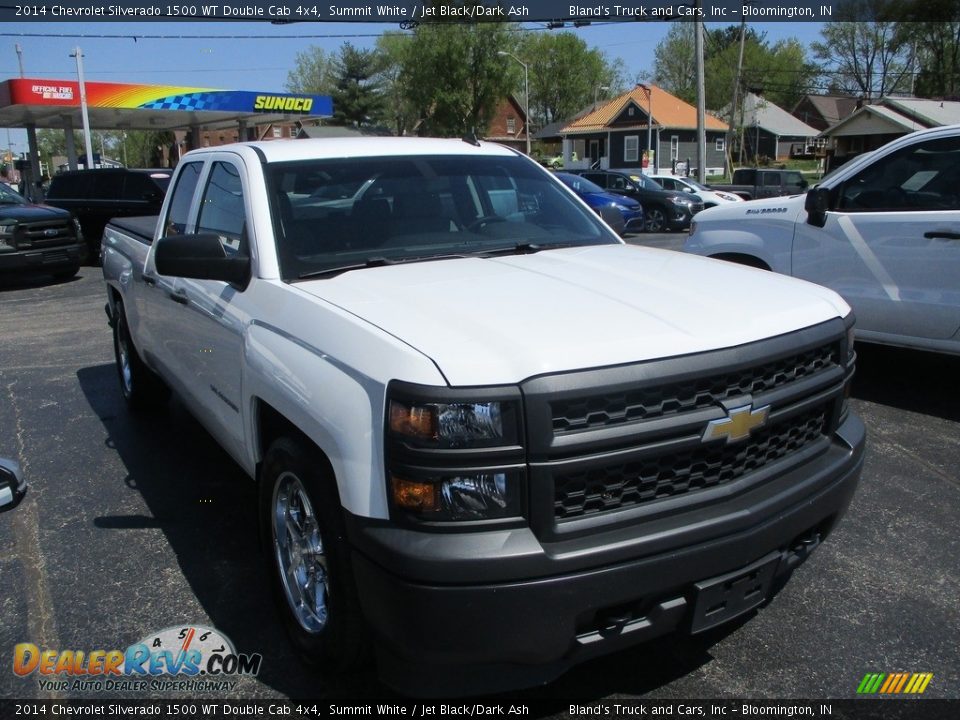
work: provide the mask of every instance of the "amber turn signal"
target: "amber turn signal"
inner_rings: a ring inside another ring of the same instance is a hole
[[[411,481],[391,475],[391,480],[394,506],[419,513],[435,512],[438,508],[437,489],[435,483]]]

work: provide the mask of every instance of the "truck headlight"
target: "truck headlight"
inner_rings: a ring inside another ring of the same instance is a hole
[[[12,251],[16,249],[16,247],[13,239],[15,234],[16,226],[16,222],[9,222],[5,223],[0,223],[0,252]]]
[[[385,456],[388,499],[393,515],[402,522],[439,523],[515,519],[523,517],[525,498],[525,458],[522,443],[520,394],[517,388],[450,389],[395,382],[389,388],[386,410]]]
[[[504,438],[502,403],[497,402],[475,403],[408,403],[392,400],[389,407],[389,424],[391,432],[417,441],[451,447],[464,447],[480,444],[502,442]]]
[[[847,326],[845,341],[846,357],[842,360],[845,364],[846,374],[843,390],[843,398],[841,403],[840,424],[846,419],[849,411],[849,399],[852,393],[852,384],[855,371],[856,353],[854,347],[855,337],[854,318],[851,312],[845,319]]]
[[[518,471],[508,472],[482,472],[447,475],[438,475],[410,479],[391,474],[390,480],[393,508],[411,519],[430,522],[503,519],[522,516],[521,492],[523,476]]]

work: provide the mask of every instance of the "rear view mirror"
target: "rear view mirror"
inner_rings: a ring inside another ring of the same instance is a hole
[[[826,220],[826,213],[829,209],[829,190],[824,188],[812,188],[806,194],[804,207],[807,212],[807,223],[819,227],[824,227]]]
[[[245,287],[250,277],[250,258],[245,255],[227,255],[223,245],[236,244],[218,234],[208,233],[167,236],[158,240],[155,252],[155,263],[157,272],[164,275],[196,279],[218,280]]]
[[[0,458],[0,510],[15,506],[22,497],[26,490],[26,486],[20,466],[16,461]]]

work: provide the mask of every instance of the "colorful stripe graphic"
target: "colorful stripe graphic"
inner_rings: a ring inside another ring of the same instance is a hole
[[[857,694],[923,694],[933,677],[932,673],[905,673],[869,673],[865,675],[857,689]]]

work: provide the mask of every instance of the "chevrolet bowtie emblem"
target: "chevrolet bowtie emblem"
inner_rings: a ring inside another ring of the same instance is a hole
[[[709,422],[701,438],[702,443],[716,440],[725,439],[728,444],[737,442],[747,439],[752,431],[766,424],[770,409],[769,405],[754,410],[751,404],[727,410],[728,417],[715,420]]]

